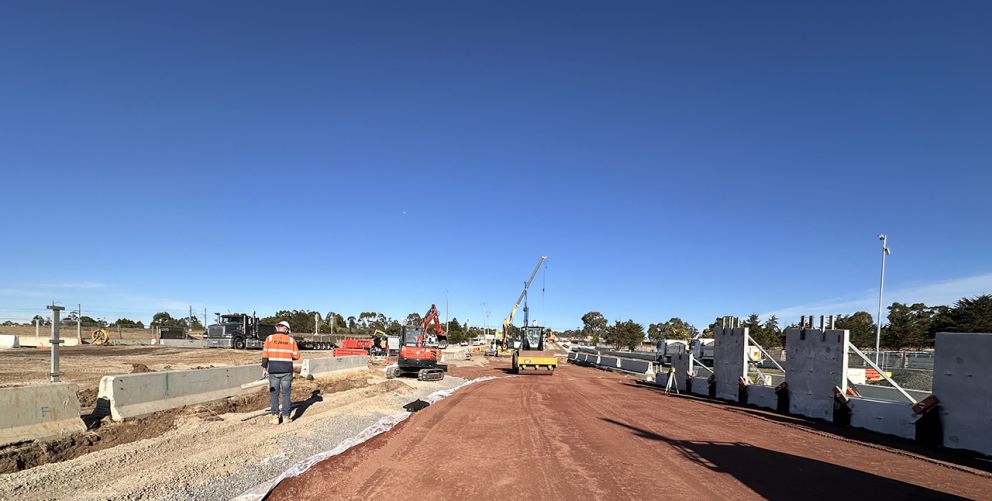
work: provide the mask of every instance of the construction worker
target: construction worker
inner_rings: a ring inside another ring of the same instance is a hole
[[[268,336],[264,343],[261,362],[263,373],[268,375],[269,382],[271,419],[273,424],[280,424],[279,394],[282,396],[282,421],[287,423],[293,421],[290,413],[291,403],[291,385],[293,373],[293,361],[301,359],[301,355],[295,340],[290,335],[290,324],[285,321],[280,321],[276,327],[276,333]]]

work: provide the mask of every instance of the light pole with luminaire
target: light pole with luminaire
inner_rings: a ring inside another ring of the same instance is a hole
[[[885,259],[888,254],[890,254],[890,250],[887,246],[887,236],[884,234],[879,234],[878,239],[882,241],[882,258],[879,293],[878,316],[876,320],[876,334],[875,365],[877,366],[879,362],[880,340],[881,325],[882,319],[882,309],[884,282],[885,264]]]

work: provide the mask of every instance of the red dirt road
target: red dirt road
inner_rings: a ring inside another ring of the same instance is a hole
[[[830,426],[687,397],[669,396],[618,375],[584,367],[560,366],[556,374],[509,377],[468,386],[450,397],[414,415],[395,429],[316,466],[305,474],[282,482],[270,496],[274,500],[333,499],[681,499],[692,497],[706,499],[833,499],[855,497],[883,499],[956,498],[992,499],[992,475],[982,470],[819,431]]]

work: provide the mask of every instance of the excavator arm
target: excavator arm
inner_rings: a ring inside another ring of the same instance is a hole
[[[435,304],[432,304],[430,309],[424,316],[422,324],[422,328],[425,335],[427,334],[432,324],[440,346],[443,349],[447,347],[447,335],[439,319],[439,313]]]

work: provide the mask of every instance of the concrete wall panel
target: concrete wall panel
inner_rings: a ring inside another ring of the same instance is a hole
[[[56,383],[16,387],[0,388],[0,446],[30,440],[49,438],[76,432],[83,432],[87,429],[80,417],[80,405],[77,395],[77,385],[62,383]]]
[[[829,330],[790,328],[786,330],[786,347],[788,363],[785,367],[789,393],[789,413],[826,420],[833,420],[834,397],[833,390],[835,386],[844,391],[847,386],[846,376],[848,364],[847,342],[850,334],[845,330]]]
[[[853,398],[847,403],[852,412],[850,426],[866,429],[885,434],[893,435],[909,439],[915,439],[915,426],[916,416],[912,409],[913,404],[907,401],[899,402],[861,398]]]
[[[615,357],[601,356],[599,358],[598,365],[602,367],[606,367],[617,368],[619,359]]]
[[[105,398],[109,400],[112,419],[119,421],[127,418],[140,416],[163,410],[210,401],[240,394],[259,391],[266,386],[241,389],[240,385],[257,380],[262,376],[262,368],[257,365],[192,370],[184,371],[169,371],[122,375],[104,376],[101,380],[99,387],[98,398]]]
[[[861,397],[876,400],[885,400],[899,402],[907,402],[909,401],[894,388],[890,386],[861,384],[853,384],[854,390],[858,392]],[[931,392],[916,390],[905,389],[905,391],[919,401],[929,396]]]
[[[982,333],[938,333],[936,337],[933,382],[933,393],[940,402],[940,416],[943,429],[943,443],[945,447],[965,449],[992,456],[992,334]]]
[[[706,377],[692,377],[692,388],[691,393],[696,395],[707,396],[709,395],[708,378]]]
[[[364,370],[368,368],[368,356],[362,355],[356,355],[354,356],[330,357],[320,358],[304,359],[302,363],[301,377],[306,377],[311,376],[318,377],[332,375],[338,375],[349,372],[354,372]]]
[[[20,347],[19,341],[19,337],[15,335],[0,335],[0,349],[16,348]]]
[[[735,402],[739,400],[740,377],[747,375],[747,368],[746,341],[748,332],[748,328],[716,328],[713,333],[714,341],[714,372],[717,398]]]
[[[672,357],[672,366],[675,370],[675,375],[677,387],[680,392],[685,392],[687,387],[687,381],[692,376],[694,369],[693,364],[690,357],[690,353],[685,345],[678,344],[675,353]]]
[[[748,405],[752,405],[757,407],[774,410],[777,409],[778,398],[774,386],[757,385],[756,384],[747,386],[747,393],[748,397],[747,401]]]

